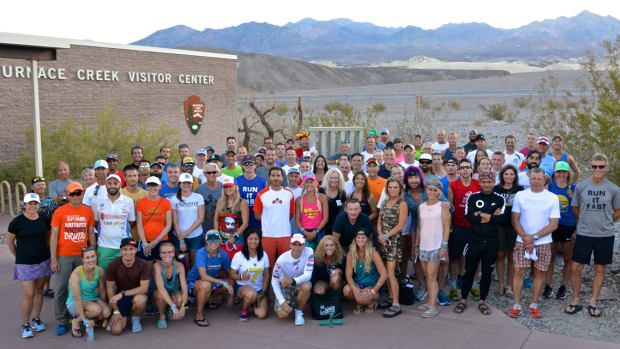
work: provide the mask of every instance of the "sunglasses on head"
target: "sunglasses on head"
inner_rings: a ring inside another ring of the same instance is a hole
[[[88,246],[86,247],[82,247],[81,250],[83,252],[90,250],[95,250],[95,246]]]
[[[83,191],[81,190],[76,190],[70,193],[68,193],[68,196],[78,196],[82,195]]]
[[[140,165],[139,168],[145,169],[149,169],[151,167],[147,165]]]
[[[607,166],[605,165],[591,165],[591,168],[594,169],[603,169]]]
[[[36,176],[38,177],[34,177],[32,181],[33,181],[33,183],[44,181],[46,180],[45,178],[41,176]]]

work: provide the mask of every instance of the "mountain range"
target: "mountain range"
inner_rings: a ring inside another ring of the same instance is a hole
[[[279,26],[267,23],[250,22],[222,29],[205,29],[201,31],[182,25],[160,30],[131,44],[171,48],[183,46],[206,46],[242,52],[263,53],[307,61],[326,60],[347,66],[360,66],[395,60],[404,60],[417,55],[425,55],[447,60],[481,61],[506,60],[549,60],[582,57],[586,51],[602,53],[602,40],[614,40],[620,33],[620,21],[612,16],[605,17],[585,11],[573,17],[562,17],[533,22],[515,29],[502,29],[493,27],[485,23],[449,23],[435,29],[424,29],[412,25],[404,27],[384,27],[365,22],[356,22],[349,19],[334,19],[326,21],[319,21],[309,18]]]

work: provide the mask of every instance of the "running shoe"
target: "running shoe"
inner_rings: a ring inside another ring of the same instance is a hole
[[[476,288],[472,288],[471,292],[470,292],[474,301],[479,301],[480,299],[480,294],[479,287],[474,287]]]
[[[460,299],[457,288],[451,288],[450,293],[450,299],[455,302],[460,300]]]
[[[522,311],[522,310],[517,308],[513,308],[508,314],[509,317],[515,318],[519,317]]]
[[[549,285],[545,285],[544,290],[542,296],[542,298],[550,298],[552,295],[552,289]]]
[[[40,332],[45,330],[47,329],[39,317],[32,319],[31,324],[32,322],[32,330],[36,332]]]
[[[443,290],[439,290],[437,298],[438,299],[438,303],[443,306],[447,306],[450,305],[450,301]]]
[[[305,321],[303,316],[303,312],[299,310],[295,310],[295,324],[296,326],[300,326],[305,324]]]
[[[420,286],[417,290],[415,296],[416,300],[422,300],[426,298],[427,294],[426,288],[422,286]]]
[[[140,321],[140,317],[132,316],[131,320],[132,326],[131,332],[133,333],[137,333],[142,331],[143,329]]]
[[[538,308],[534,307],[530,307],[530,310],[532,318],[541,318],[542,316]]]
[[[565,286],[563,285],[561,285],[556,294],[556,298],[559,299],[566,299],[567,297],[567,290]]]
[[[55,333],[58,337],[59,336],[66,334],[68,332],[68,328],[67,325],[60,324],[58,325],[57,325]]]
[[[248,321],[248,314],[247,310],[241,310],[240,313],[239,317],[239,321],[244,322]]]
[[[22,325],[22,338],[30,338],[34,336],[34,335],[31,328],[29,323],[26,323]]]
[[[532,288],[533,286],[534,281],[533,279],[529,277],[525,277],[523,280],[523,286],[526,288]]]

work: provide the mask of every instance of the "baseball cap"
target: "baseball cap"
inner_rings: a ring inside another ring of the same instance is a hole
[[[187,173],[184,173],[179,176],[179,182],[186,182],[193,183],[194,181],[193,177],[191,174]]]
[[[310,179],[314,180],[317,184],[318,186],[318,182],[314,173],[310,172],[308,172],[304,174],[302,178],[302,183],[304,183],[308,180]]]
[[[302,154],[302,159],[305,158],[312,158],[311,152],[309,151],[304,151]]]
[[[542,136],[537,139],[537,143],[544,143],[548,145],[550,144],[549,138],[547,137]]]
[[[474,140],[474,141],[481,140],[486,140],[485,136],[482,134],[477,134]]]
[[[262,153],[258,152],[254,154],[254,157],[258,157],[259,156],[263,158],[264,158],[264,155]]]
[[[121,248],[128,245],[137,248],[137,244],[135,240],[131,238],[127,237],[128,238],[123,238],[121,241],[120,248]]]
[[[265,148],[267,147],[261,146],[257,148],[257,152],[266,152],[267,149]]]
[[[45,178],[41,176],[37,176],[32,179],[32,184],[34,184],[40,182],[45,182]]]
[[[386,133],[384,134],[389,134],[389,129],[387,128],[381,128],[380,133],[381,134]]]
[[[106,178],[106,182],[111,179],[116,179],[119,183],[122,182],[119,176],[115,174],[111,174]]]
[[[300,173],[299,169],[294,167],[290,167],[292,168],[289,168],[287,175],[293,173]]]
[[[185,164],[194,163],[194,162],[193,158],[189,157],[184,157],[182,161],[183,166]]]
[[[150,166],[151,168],[155,166],[160,166],[158,167],[162,168],[162,165],[158,162],[153,162]]]
[[[403,150],[407,148],[408,147],[412,149],[412,150],[416,150],[415,149],[414,145],[410,144],[408,144],[404,146],[403,149]]]
[[[40,199],[38,195],[34,193],[29,193],[25,195],[24,198],[23,202],[26,203],[32,202],[35,201],[38,203],[40,203]]]
[[[400,137],[396,137],[393,141],[393,143],[403,143],[401,138]]]
[[[372,157],[374,158],[369,158],[366,162],[367,165],[371,163],[373,163],[378,166],[379,164],[376,158]]]
[[[223,181],[222,187],[230,187],[235,185],[232,177],[225,177]]]
[[[559,171],[565,171],[570,172],[570,167],[568,163],[564,161],[557,161],[555,164],[554,172]]]
[[[431,160],[432,162],[432,155],[430,154],[424,153],[420,156],[419,160]]]
[[[72,193],[78,190],[79,190],[83,191],[84,189],[81,183],[77,182],[71,182],[67,187],[67,193]]]
[[[161,185],[161,182],[159,178],[155,176],[150,176],[145,182],[146,185],[150,184],[154,184]]]
[[[208,230],[205,236],[205,240],[218,240],[220,239],[220,235],[218,231],[214,229]]]
[[[108,169],[109,167],[106,160],[96,160],[93,167],[95,169],[102,167]]]
[[[226,151],[225,154],[232,153],[236,155],[236,151],[234,149],[230,149]]]
[[[458,160],[456,158],[452,157],[448,158],[444,160],[444,164],[452,163],[457,165],[458,167]]]
[[[210,151],[214,151],[214,148],[212,146],[208,146],[204,148],[204,151],[207,152],[210,150]]]
[[[216,154],[212,154],[209,158],[208,160],[209,162],[214,161],[222,161],[220,156]]]
[[[207,150],[205,149],[199,149],[196,151],[196,155],[207,155]]]
[[[371,129],[368,134],[368,136],[377,137],[378,135],[378,131],[375,129]]]
[[[247,154],[242,159],[241,163],[244,165],[255,164],[256,161],[255,160],[254,156]]]
[[[428,188],[434,188],[440,190],[442,189],[441,183],[439,179],[435,178],[429,178],[424,181],[424,186]]]
[[[110,153],[112,154],[108,154],[106,157],[106,160],[112,159],[114,160],[118,160],[118,156],[116,154]]]
[[[290,239],[291,244],[298,243],[303,244],[301,245],[305,244],[305,236],[299,233],[296,233],[291,236],[291,241]]]

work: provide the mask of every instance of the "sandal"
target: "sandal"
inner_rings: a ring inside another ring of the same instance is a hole
[[[430,307],[431,306],[427,303],[423,304],[422,304],[417,307],[418,310],[428,310]]]
[[[480,311],[483,315],[490,315],[491,313],[491,312],[487,304],[485,303],[480,303],[478,306],[478,307]]]
[[[582,310],[583,307],[581,305],[575,304],[570,304],[569,306],[564,309],[564,311],[566,314],[573,315]]]
[[[507,286],[505,290],[505,291],[504,295],[509,298],[510,298],[514,297],[514,293],[511,286]]]
[[[75,338],[81,338],[85,335],[84,334],[79,327],[78,329],[72,329],[71,334],[72,337]]]
[[[211,302],[210,302],[206,305],[211,309],[216,309],[218,308],[220,304]]]
[[[383,317],[388,318],[392,318],[402,313],[400,306],[395,306],[391,305],[388,309],[387,308],[383,314]]]
[[[467,307],[467,304],[463,302],[459,302],[453,310],[455,313],[460,314],[464,312]]]
[[[590,306],[589,304],[588,308],[588,312],[591,317],[600,317],[602,314],[602,312],[598,307],[594,306]],[[596,312],[598,309],[598,315]]]
[[[209,326],[209,322],[205,319],[194,319],[195,324],[201,327],[207,327]]]
[[[421,314],[422,319],[423,318],[430,318],[434,317],[438,315],[438,311],[432,311],[428,310]]]
[[[157,323],[157,328],[160,329],[167,329],[168,327],[166,320],[158,320]]]

